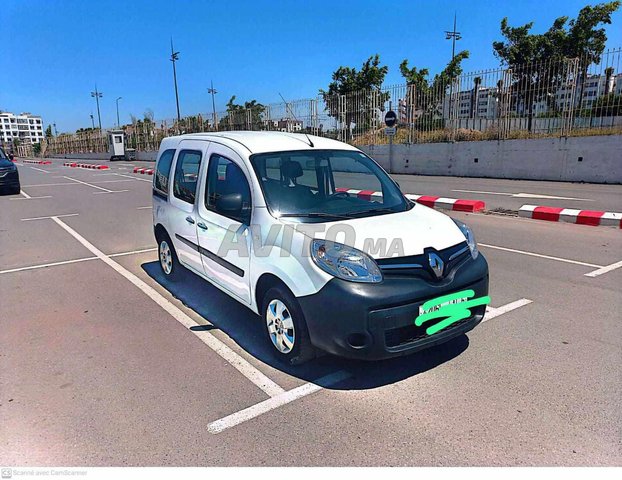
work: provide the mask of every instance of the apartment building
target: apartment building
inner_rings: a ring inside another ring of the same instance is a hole
[[[622,94],[622,73],[615,75],[594,75],[588,76],[583,87],[581,101],[579,101],[579,86],[562,85],[552,94],[557,110],[572,108],[590,109],[599,97],[611,93],[618,95]],[[498,117],[499,101],[500,95],[497,87],[489,87],[481,86],[475,94],[475,89],[463,90],[457,93],[457,111],[455,115],[459,118],[477,118],[492,119]],[[522,116],[528,112],[528,106],[524,104],[523,100],[516,91],[512,90],[506,92],[510,100],[509,112]],[[550,109],[550,99],[540,97],[533,103],[532,112],[535,116],[546,114]],[[448,108],[449,100],[448,95],[444,100],[443,110],[444,116],[448,117]]]
[[[22,113],[18,115],[8,112],[0,112],[0,142],[7,147],[12,146],[15,139],[19,139],[19,144],[31,145],[42,141],[44,137],[43,124],[42,118],[37,115],[33,115],[29,113]]]

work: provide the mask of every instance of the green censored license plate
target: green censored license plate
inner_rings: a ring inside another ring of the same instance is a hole
[[[470,309],[475,307],[490,304],[490,297],[486,296],[475,298],[475,292],[472,290],[464,290],[432,299],[425,302],[419,309],[419,315],[415,320],[415,326],[421,326],[427,322],[434,320],[442,320],[437,323],[431,324],[426,330],[426,334],[431,335],[455,323],[472,315]]]

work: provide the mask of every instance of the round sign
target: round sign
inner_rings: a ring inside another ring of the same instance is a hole
[[[394,127],[397,121],[397,116],[395,112],[391,110],[386,113],[384,120],[387,127]]]

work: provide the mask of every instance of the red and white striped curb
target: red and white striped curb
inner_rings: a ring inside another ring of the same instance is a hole
[[[154,171],[154,169],[149,169],[145,168],[135,167],[133,171],[133,173],[139,173],[149,175],[153,175]]]
[[[25,163],[37,164],[44,165],[49,165],[53,162],[45,160],[33,160],[23,159],[22,162]]]
[[[405,194],[406,197],[419,203],[432,208],[466,212],[477,212],[485,209],[485,202],[478,200],[458,199],[432,196],[409,194]],[[355,194],[360,198],[368,200],[375,196],[382,196],[382,192],[367,190],[362,190],[342,188],[337,188],[336,192],[346,192],[350,194]]]
[[[615,226],[622,229],[622,213],[600,211],[582,210],[546,206],[524,205],[518,211],[520,217],[557,222],[559,221],[584,225],[595,226]]]
[[[109,166],[105,165],[93,164],[87,164],[70,162],[66,162],[62,165],[64,166],[76,168],[94,169],[98,170],[102,170],[109,169]]]

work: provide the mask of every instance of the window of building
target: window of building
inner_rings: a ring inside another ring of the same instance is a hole
[[[182,150],[179,154],[175,171],[173,187],[173,193],[175,197],[191,204],[194,204],[200,164],[202,155],[201,151]]]

